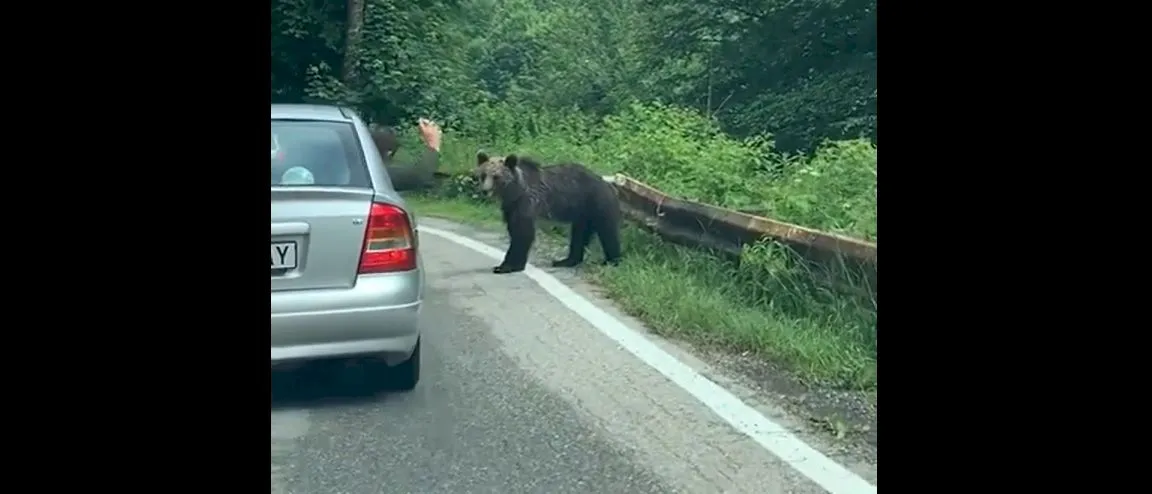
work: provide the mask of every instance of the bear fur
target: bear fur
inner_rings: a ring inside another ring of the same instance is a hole
[[[605,264],[617,265],[621,257],[620,234],[621,215],[619,201],[613,188],[600,176],[579,163],[566,163],[549,166],[543,166],[529,158],[510,155],[503,157],[491,157],[482,152],[477,155],[476,177],[482,190],[496,196],[501,202],[502,216],[510,238],[510,245],[502,263],[492,270],[498,274],[522,271],[527,264],[529,252],[535,238],[537,218],[569,223],[571,227],[568,257],[553,262],[552,267],[572,267],[583,263],[586,248],[595,234],[599,239],[605,256]]]
[[[399,147],[398,137],[395,131],[392,127],[379,127],[372,129],[370,133],[375,144],[378,150],[384,159],[389,162],[391,161]]]

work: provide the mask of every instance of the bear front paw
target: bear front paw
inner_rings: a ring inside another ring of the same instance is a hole
[[[523,266],[517,266],[501,265],[493,268],[493,273],[498,274],[514,273],[515,272],[523,271],[526,268]]]

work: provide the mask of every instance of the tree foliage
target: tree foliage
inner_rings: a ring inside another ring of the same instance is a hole
[[[593,120],[626,111],[633,102],[662,103],[696,110],[715,120],[727,132],[739,137],[774,135],[778,149],[812,151],[823,139],[876,138],[876,0],[695,0],[691,2],[660,0],[454,0],[450,1],[344,0],[274,0],[272,4],[272,101],[334,101],[356,106],[372,121],[390,124],[419,115],[431,115],[451,127],[492,131],[492,107],[514,108],[521,115],[584,115]],[[532,132],[533,123],[518,123],[515,132]]]
[[[421,115],[443,123],[446,133],[437,166],[453,175],[430,192],[440,201],[487,201],[471,179],[477,151],[529,154],[551,164],[564,159],[585,163],[600,174],[623,172],[676,196],[876,241],[876,1],[862,0],[272,0],[272,102],[331,101],[355,107],[373,123],[399,126],[399,162],[412,163],[420,151],[411,125]],[[629,257],[640,260],[606,272],[600,281],[631,308],[668,329],[707,328],[710,342],[725,341],[746,349],[764,351],[841,383],[875,386],[875,284],[840,265],[816,268],[768,239],[745,250],[738,264],[721,262],[706,253],[671,248],[632,228],[627,228]],[[426,183],[431,169],[391,167],[395,182]],[[714,339],[725,330],[739,340]]]

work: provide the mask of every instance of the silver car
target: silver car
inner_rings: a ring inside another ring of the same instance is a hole
[[[424,278],[413,217],[392,186],[379,153],[364,122],[353,111],[333,106],[272,104],[271,109],[272,152],[271,195],[271,363],[273,367],[321,359],[356,357],[369,369],[380,371],[381,385],[398,390],[412,390],[420,378],[420,332],[418,323],[424,291]]]

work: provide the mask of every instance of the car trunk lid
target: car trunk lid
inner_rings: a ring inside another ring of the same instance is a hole
[[[349,288],[355,285],[361,255],[364,245],[365,230],[374,195],[372,189],[341,187],[282,187],[272,186],[271,191],[271,291],[332,288]]]

